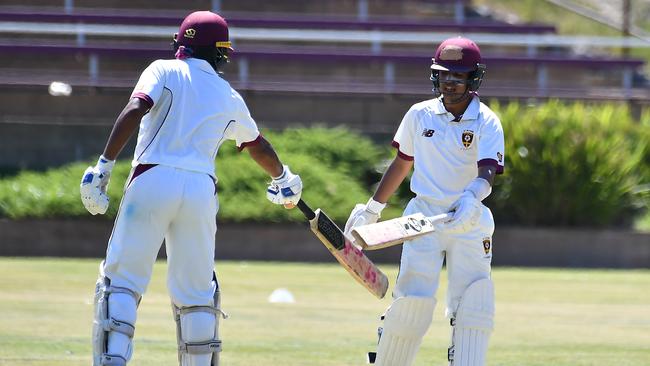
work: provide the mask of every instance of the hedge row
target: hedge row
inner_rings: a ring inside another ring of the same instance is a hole
[[[265,136],[272,142],[284,162],[290,165],[294,172],[299,172],[306,188],[303,197],[311,206],[324,208],[331,217],[344,222],[355,203],[367,200],[370,193],[364,182],[379,180],[380,174],[373,165],[387,158],[390,152],[389,147],[380,147],[369,139],[342,128],[328,129],[327,128],[291,129],[281,133],[265,132]],[[80,201],[78,189],[81,176],[86,167],[94,162],[90,160],[40,172],[27,171],[0,180],[0,216],[15,219],[22,218],[79,217],[88,215]],[[217,159],[218,191],[220,202],[219,220],[233,222],[248,221],[275,222],[304,220],[299,210],[288,210],[268,203],[265,197],[269,176],[245,153],[238,153],[233,144],[226,144],[221,148]],[[130,170],[130,161],[118,161],[113,171],[109,191],[112,202],[105,217],[111,219],[115,217],[124,184]],[[397,206],[388,211],[394,217],[400,212]]]
[[[491,106],[501,118],[506,136],[507,174],[496,181],[495,193],[489,199],[488,204],[500,222],[534,225],[591,226],[612,226],[629,225],[636,216],[647,210],[650,198],[650,114],[644,112],[640,119],[635,119],[626,106],[609,104],[587,105],[581,103],[565,104],[558,101],[551,101],[543,105],[530,106],[514,103],[503,106],[495,103]]]
[[[628,225],[649,208],[650,196],[650,113],[636,120],[625,106],[569,104],[552,101],[540,106],[491,103],[491,107],[501,116],[506,136],[506,174],[497,178],[495,187],[487,203],[492,209],[498,222],[524,225],[605,226]],[[343,223],[355,203],[366,201],[393,153],[390,148],[343,128],[329,129],[316,127],[265,133],[285,162],[301,175],[305,186],[304,198],[313,206],[321,206],[336,220]],[[41,173],[24,172],[0,180],[0,217],[17,218],[31,218],[88,216],[78,198],[79,178],[89,161],[67,165]],[[217,159],[221,208],[218,218],[223,222],[255,221],[266,222],[299,221],[303,220],[298,210],[285,210],[266,202],[264,195],[269,178],[250,158],[247,153],[237,153],[233,145],[222,146]],[[128,161],[120,161],[116,166],[109,191],[113,203],[106,217],[114,218],[123,184],[130,169]],[[396,217],[411,196],[405,181],[383,217]]]

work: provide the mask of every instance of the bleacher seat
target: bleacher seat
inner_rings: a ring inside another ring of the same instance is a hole
[[[17,152],[0,158],[0,167],[17,156],[26,161],[53,164],[83,157],[98,143],[103,143],[106,131],[123,105],[141,70],[154,59],[171,58],[170,35],[190,9],[219,8],[233,29],[236,50],[224,76],[244,95],[254,116],[263,127],[282,128],[292,124],[324,123],[331,126],[340,124],[369,133],[391,134],[404,112],[412,103],[432,96],[427,73],[435,42],[414,44],[361,42],[353,43],[337,39],[319,42],[280,40],[263,42],[254,38],[237,38],[237,31],[255,28],[298,31],[317,30],[321,33],[331,31],[410,32],[489,33],[500,39],[512,35],[532,36],[555,33],[554,26],[534,24],[514,25],[487,19],[465,17],[468,0],[335,0],[329,1],[191,0],[183,2],[164,0],[155,2],[156,9],[148,9],[152,2],[140,0],[70,0],[53,5],[49,0],[4,0],[0,6],[0,22],[21,22],[26,25],[49,23],[64,26],[82,24],[111,26],[121,30],[129,26],[164,27],[165,36],[141,37],[135,32],[128,35],[90,35],[79,32],[57,34],[24,32],[20,29],[2,38],[0,48],[12,51],[0,59],[0,133],[28,134],[29,126],[38,125],[45,138],[38,142],[43,148],[35,151],[59,151],[49,156],[39,156],[15,141],[0,141]],[[537,48],[532,53],[530,47],[506,45],[481,45],[489,73],[480,91],[483,99],[574,98],[579,99],[648,101],[650,94],[647,88],[635,88],[635,72],[645,64],[642,60],[571,54],[569,47]],[[64,81],[74,86],[72,98],[47,95],[47,86],[53,81]],[[76,135],[74,151],[65,150],[64,143],[68,134]]]

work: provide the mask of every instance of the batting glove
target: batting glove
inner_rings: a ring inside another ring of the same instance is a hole
[[[381,211],[385,208],[386,204],[376,201],[372,198],[370,198],[367,204],[357,204],[351,213],[346,223],[344,233],[348,238],[352,239],[351,232],[354,227],[375,223],[379,220]]]
[[[106,159],[102,154],[94,167],[88,167],[83,174],[80,186],[80,190],[81,200],[85,207],[92,215],[103,214],[107,211],[109,204],[109,198],[107,192],[111,171],[114,165],[114,161]]]
[[[303,185],[300,177],[294,174],[290,171],[288,166],[284,165],[282,174],[278,177],[274,177],[267,189],[267,199],[275,204],[283,205],[287,208],[291,208],[296,205],[300,199]]]
[[[476,227],[480,219],[482,206],[480,202],[471,191],[464,191],[460,198],[452,204],[449,211],[453,212],[453,216],[450,221],[441,224],[440,229],[447,233],[465,233]]]

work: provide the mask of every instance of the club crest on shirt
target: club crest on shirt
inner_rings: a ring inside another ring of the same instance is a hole
[[[483,239],[483,245],[484,251],[486,255],[490,253],[491,247],[491,239],[490,237],[486,237],[484,238]]]
[[[468,149],[471,145],[473,141],[474,137],[474,132],[471,130],[464,130],[462,134],[462,143],[465,148]]]

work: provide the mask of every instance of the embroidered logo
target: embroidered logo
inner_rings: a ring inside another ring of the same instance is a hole
[[[491,239],[490,237],[487,237],[483,238],[483,246],[485,254],[489,254],[491,249]]]
[[[190,29],[186,29],[184,33],[184,37],[187,38],[193,39],[194,38],[196,34],[196,30],[192,28],[188,28]]]
[[[466,149],[470,147],[473,141],[474,136],[474,132],[471,130],[464,130],[462,134],[462,141],[463,145]]]
[[[428,137],[432,137],[435,132],[435,130],[431,129],[424,129],[423,133],[422,131],[422,136]]]
[[[498,160],[499,163],[503,162],[503,155],[499,152],[497,152],[497,156]]]

